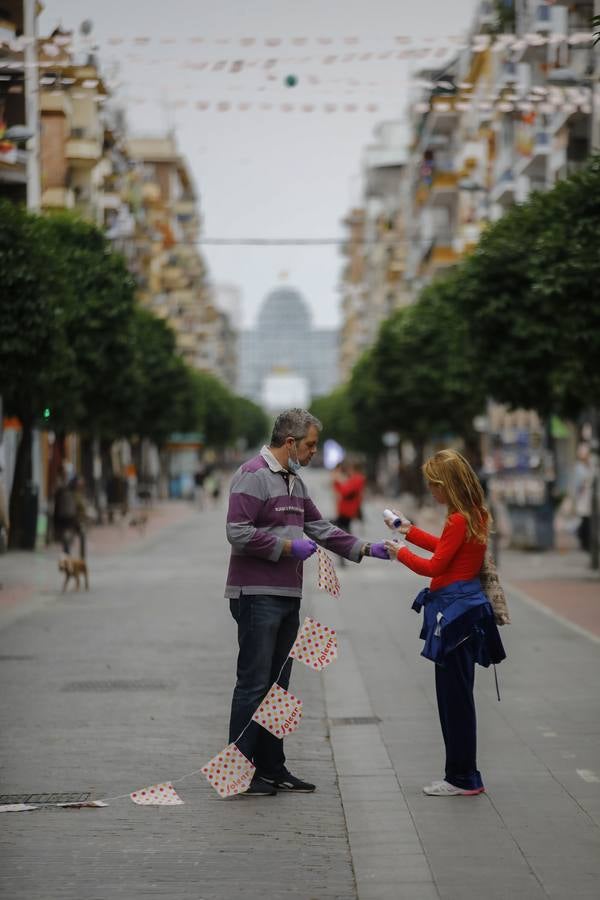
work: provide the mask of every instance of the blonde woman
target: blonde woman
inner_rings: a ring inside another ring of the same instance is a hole
[[[420,636],[425,642],[422,654],[435,663],[436,697],[446,752],[445,778],[422,788],[428,796],[477,795],[485,790],[476,761],[476,716],[473,692],[475,663],[486,666],[500,662],[505,655],[490,603],[482,590],[479,575],[485,554],[491,520],[484,503],[483,491],[475,473],[465,458],[455,450],[439,451],[424,464],[423,472],[431,494],[438,503],[446,505],[448,513],[443,531],[439,538],[414,526],[399,511],[394,511],[401,520],[400,531],[410,542],[434,554],[428,559],[411,552],[403,541],[386,541],[389,555],[417,573],[431,578],[430,586],[419,593],[412,606],[419,613],[423,608],[423,625]]]

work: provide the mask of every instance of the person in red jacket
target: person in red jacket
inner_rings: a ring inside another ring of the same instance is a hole
[[[484,559],[491,521],[479,480],[466,459],[455,450],[441,450],[425,463],[423,470],[430,492],[436,501],[447,506],[448,514],[442,534],[439,538],[412,525],[402,513],[394,511],[401,522],[399,530],[410,542],[433,553],[428,559],[414,553],[401,541],[387,541],[386,546],[390,555],[418,574],[431,578],[430,587],[420,592],[413,605],[416,611],[423,609],[424,620],[421,635],[425,642],[422,655],[434,661],[437,703],[446,752],[445,777],[423,788],[425,794],[432,796],[476,795],[485,791],[476,760],[476,716],[473,692],[475,662],[487,667],[501,661],[505,656],[490,603],[482,590],[479,575]]]
[[[334,477],[333,486],[337,503],[337,513],[336,526],[350,533],[352,520],[360,518],[366,479],[357,464],[351,463],[343,463],[340,467],[340,472]]]

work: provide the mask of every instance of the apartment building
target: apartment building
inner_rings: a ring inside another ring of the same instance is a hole
[[[340,375],[343,380],[347,379],[355,362],[363,351],[375,340],[380,323],[395,310],[410,301],[405,282],[407,243],[404,213],[405,167],[404,128],[399,122],[383,122],[375,130],[375,142],[365,148],[363,156],[363,207],[351,212],[343,222],[347,232],[347,239],[342,250],[347,260],[341,282],[342,306],[342,323],[340,341]]]
[[[140,301],[169,322],[175,332],[180,353],[192,367],[214,374],[231,386],[236,381],[236,347],[235,334],[228,315],[216,306],[205,263],[198,247],[200,221],[198,211],[199,199],[188,164],[180,154],[173,135],[158,138],[131,138],[126,141],[126,153],[131,165],[127,173],[126,195],[134,210],[134,233],[131,239],[134,249],[130,263],[138,281]]]
[[[498,4],[481,2],[472,28],[469,45],[442,69],[421,69],[417,74],[421,88],[411,106],[411,145],[406,171],[407,217],[412,224],[406,279],[413,295],[435,275],[454,264],[474,247],[487,222],[499,219],[514,202],[523,202],[533,190],[546,190],[581,166],[591,153],[599,62],[590,38],[590,25],[594,10],[593,0],[577,0],[568,6],[530,0],[504,5],[502,20],[498,19]]]
[[[24,141],[18,141],[12,136],[15,128],[24,128],[27,120],[25,98],[25,70],[24,47],[20,39],[23,29],[23,14],[22,3],[15,0],[5,0],[0,9],[0,197],[4,197],[14,202],[25,202],[27,191],[27,154]]]

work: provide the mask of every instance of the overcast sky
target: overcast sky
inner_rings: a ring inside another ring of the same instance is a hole
[[[103,74],[117,74],[131,133],[156,134],[174,127],[181,152],[188,158],[200,193],[204,236],[216,238],[328,238],[342,236],[340,219],[359,198],[362,149],[373,140],[373,128],[384,119],[403,117],[406,105],[410,63],[397,57],[403,46],[395,38],[408,35],[422,44],[427,38],[464,34],[477,5],[474,0],[219,0],[46,0],[39,31],[48,33],[56,26],[78,30],[82,21],[91,18]],[[339,325],[339,279],[342,262],[338,247],[203,247],[213,281],[237,284],[242,292],[242,326],[251,326],[263,296],[283,281],[299,289],[310,304],[317,327]],[[356,105],[360,111],[327,113],[325,104]],[[313,111],[281,111],[284,103],[315,107]],[[296,87],[286,87],[283,82],[289,73],[299,78]],[[230,111],[215,111],[215,103],[232,103]],[[149,37],[151,42],[133,44],[135,38]],[[196,103],[211,103],[209,110],[198,109]],[[272,103],[276,110],[260,110],[264,103]],[[305,45],[293,44],[294,38],[307,38]],[[391,58],[379,59],[379,54],[393,51]],[[364,108],[373,103],[380,108],[370,112]],[[234,61],[244,61],[232,72]],[[357,58],[371,52],[371,59]]]

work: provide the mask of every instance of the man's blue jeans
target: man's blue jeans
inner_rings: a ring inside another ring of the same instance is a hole
[[[251,719],[255,711],[275,681],[284,689],[288,688],[292,663],[291,659],[285,661],[296,638],[299,627],[300,599],[268,595],[242,595],[229,601],[231,613],[237,624],[239,651],[237,665],[237,679],[232,701],[229,735],[229,743],[235,742],[240,750],[256,767],[257,773],[274,778],[283,773],[285,764],[282,739],[276,737]]]

